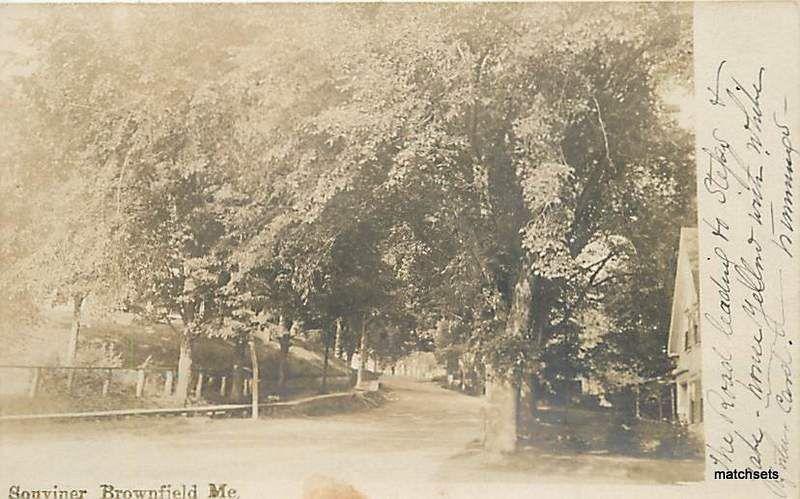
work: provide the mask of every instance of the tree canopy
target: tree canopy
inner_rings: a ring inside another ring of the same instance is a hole
[[[466,351],[503,370],[552,379],[608,369],[655,377],[669,368],[664,354],[676,233],[693,216],[692,143],[662,98],[670,87],[690,86],[691,19],[682,5],[375,5],[349,6],[146,6],[62,7],[46,17],[32,9],[19,34],[36,62],[7,84],[19,101],[1,112],[20,121],[2,128],[9,145],[1,160],[13,179],[2,184],[12,216],[3,217],[3,256],[15,264],[3,283],[37,282],[50,292],[95,293],[111,305],[156,320],[181,322],[184,336],[215,335],[234,337],[279,317],[330,330],[336,320],[377,329],[372,352],[391,360],[431,339],[423,333],[452,322],[441,347]],[[601,323],[604,341],[587,341]]]

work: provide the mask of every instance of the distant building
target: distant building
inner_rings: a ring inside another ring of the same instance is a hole
[[[698,233],[696,228],[681,228],[668,343],[668,354],[676,360],[676,366],[672,374],[675,393],[675,414],[678,421],[688,425],[694,432],[701,432],[703,417],[701,337],[699,314],[699,280]]]

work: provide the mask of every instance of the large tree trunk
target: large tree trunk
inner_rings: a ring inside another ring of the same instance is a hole
[[[497,371],[490,366],[486,366],[486,398],[484,434],[484,448],[492,454],[500,454],[514,452],[516,448],[518,432],[517,421],[519,395],[519,387],[509,375]]]
[[[365,380],[365,376],[366,372],[368,355],[368,347],[367,328],[366,313],[362,321],[362,329],[360,341],[359,356],[359,365],[357,373],[357,386],[362,386]]]
[[[175,398],[179,401],[185,404],[187,402],[192,372],[193,354],[193,339],[189,331],[184,330],[181,336],[180,351],[179,357]]]
[[[521,373],[525,366],[517,366],[516,371],[498,369],[487,365],[486,382],[487,402],[484,443],[487,450],[494,453],[513,452],[516,448],[517,438],[519,434],[520,412]],[[504,333],[506,338],[521,337],[525,336],[530,325],[532,292],[528,265],[523,264],[520,268],[519,276],[512,295]]]
[[[255,340],[251,335],[248,341],[252,368],[252,379],[251,392],[252,396],[251,403],[251,417],[254,419],[258,419],[259,415],[259,393],[260,389],[259,382],[260,378],[259,369],[259,364]]]

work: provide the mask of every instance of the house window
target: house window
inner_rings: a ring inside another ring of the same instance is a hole
[[[688,329],[683,333],[684,339],[684,351],[689,351],[691,348],[690,336],[690,332]]]
[[[694,343],[699,345],[700,341],[700,336],[698,324],[695,321],[693,325],[692,324],[693,329]]]

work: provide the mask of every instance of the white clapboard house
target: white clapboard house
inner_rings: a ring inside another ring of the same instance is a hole
[[[699,308],[698,232],[696,228],[681,228],[668,343],[668,354],[676,360],[676,366],[672,374],[675,386],[675,414],[677,421],[688,425],[693,432],[702,433],[703,413],[701,339]]]

